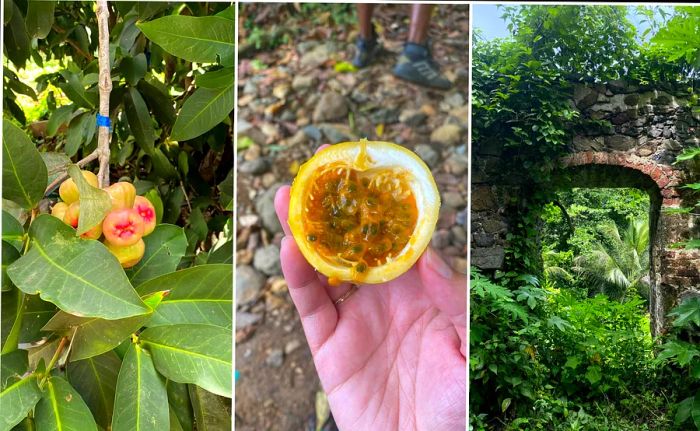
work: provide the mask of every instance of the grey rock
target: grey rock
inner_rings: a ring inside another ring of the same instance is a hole
[[[436,249],[443,249],[451,244],[451,237],[450,232],[446,229],[437,229],[433,234],[431,242],[431,246]]]
[[[581,109],[584,109],[591,106],[596,102],[598,98],[598,94],[596,90],[592,88],[582,85],[577,85],[574,90],[574,101],[577,107]]]
[[[344,142],[352,140],[352,137],[350,135],[330,124],[322,124],[318,126],[318,127],[327,140],[327,142],[334,143]]]
[[[412,127],[418,126],[424,123],[427,118],[426,114],[420,110],[414,109],[405,109],[400,113],[399,117],[399,121]]]
[[[281,187],[281,184],[275,184],[259,196],[256,201],[255,206],[256,211],[261,219],[263,227],[273,234],[281,233],[283,230],[275,211],[274,204],[274,199],[276,191]]]
[[[322,134],[321,130],[317,127],[312,125],[307,125],[309,126],[306,126],[302,129],[304,134],[310,138],[315,141],[320,141],[322,138]]]
[[[461,193],[450,191],[443,194],[443,203],[453,208],[458,209],[466,205],[466,201]]]
[[[578,152],[591,150],[598,151],[602,149],[604,145],[603,137],[591,137],[578,135],[573,137],[573,144],[574,150]]]
[[[461,128],[454,124],[446,124],[439,127],[432,132],[430,138],[431,142],[438,143],[442,145],[451,146],[458,144],[460,142],[461,134]]]
[[[311,76],[303,75],[296,75],[292,82],[292,88],[296,91],[303,90],[309,88],[313,86],[315,82],[315,77]]]
[[[295,339],[291,340],[285,344],[284,352],[287,356],[293,352],[299,348],[302,344],[298,339]]]
[[[454,154],[446,160],[445,164],[449,169],[452,174],[458,176],[463,175],[467,170],[469,161],[467,155],[458,154]]]
[[[272,244],[257,249],[254,254],[253,265],[256,269],[269,276],[281,274],[280,251],[279,246]]]
[[[614,135],[610,136],[606,136],[604,140],[606,146],[614,150],[622,151],[626,151],[633,148],[637,145],[637,140],[633,137],[622,135]]]
[[[278,368],[282,366],[284,361],[284,353],[282,349],[275,348],[268,351],[267,358],[266,356],[265,363],[274,368]]]
[[[497,247],[481,248],[476,248],[471,251],[471,264],[482,269],[498,269],[502,268],[505,256],[505,252],[503,247]]]
[[[239,164],[238,168],[240,173],[250,174],[255,175],[260,175],[266,172],[270,169],[271,165],[268,159],[262,157],[256,159],[250,160],[246,160]]]
[[[454,108],[459,107],[465,105],[465,100],[464,96],[460,93],[456,92],[449,95],[444,98],[444,102]]]
[[[334,120],[346,117],[348,113],[348,105],[345,97],[335,92],[327,92],[322,95],[314,110],[312,118],[315,123]]]
[[[463,227],[459,225],[455,225],[450,228],[450,231],[455,241],[460,243],[462,244],[466,244],[467,242],[467,235],[466,231]]]
[[[495,236],[483,233],[474,233],[472,236],[474,243],[478,247],[490,247],[495,244]]]
[[[415,148],[415,152],[431,169],[435,168],[438,164],[440,160],[440,156],[438,152],[429,145],[425,144],[418,144]]]
[[[300,60],[300,63],[303,68],[310,67],[317,67],[324,63],[328,60],[330,56],[329,47],[325,44],[320,44],[315,47],[311,50],[303,54]]]
[[[236,301],[237,305],[245,305],[257,299],[261,290],[265,284],[266,278],[251,266],[247,265],[240,265],[236,267],[236,283],[235,287],[236,291]]]
[[[246,312],[240,311],[236,311],[236,330],[237,330],[253,325],[257,323],[262,319],[262,315],[255,313]]]

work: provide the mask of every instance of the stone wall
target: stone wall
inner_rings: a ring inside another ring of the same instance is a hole
[[[605,84],[585,85],[576,84],[573,88],[571,102],[580,113],[585,126],[575,131],[552,188],[593,187],[633,187],[648,191],[652,204],[650,221],[652,248],[651,275],[652,283],[651,314],[654,333],[661,332],[665,323],[664,316],[684,295],[700,295],[700,255],[698,251],[682,250],[672,247],[673,243],[700,235],[700,217],[667,211],[682,206],[685,193],[679,186],[693,179],[689,165],[674,165],[675,158],[684,148],[700,145],[700,114],[688,108],[689,86],[662,84],[655,87],[633,85],[619,80]],[[518,175],[504,175],[500,166],[502,154],[500,148],[486,147],[475,143],[473,153],[472,198],[472,239],[471,264],[486,271],[503,268],[508,233],[516,221],[514,217],[521,187],[517,180]]]

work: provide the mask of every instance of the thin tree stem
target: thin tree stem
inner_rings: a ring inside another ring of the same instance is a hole
[[[58,186],[70,176],[64,171],[68,168],[63,168],[64,173],[56,178],[47,188],[45,192],[45,195],[49,193]],[[85,165],[92,161],[96,160],[98,157],[97,149],[90,154],[76,163],[77,166],[81,168]]]
[[[109,30],[108,26],[109,16],[109,10],[106,0],[98,0],[96,14],[97,15],[99,39],[98,55],[99,65],[99,115],[109,118],[109,100],[112,87],[110,70],[109,47]],[[98,137],[97,156],[99,160],[98,183],[98,187],[103,188],[109,185],[110,131],[109,126],[99,126],[98,131]]]

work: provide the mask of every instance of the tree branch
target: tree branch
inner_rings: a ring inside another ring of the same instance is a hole
[[[108,26],[109,16],[109,10],[106,0],[98,0],[96,14],[97,15],[99,39],[98,55],[99,63],[99,115],[109,118],[109,100],[112,87],[110,70],[109,47],[109,30]],[[109,173],[110,141],[111,135],[109,126],[98,126],[98,144],[96,152],[99,160],[98,183],[99,188],[103,188],[109,185]]]
[[[47,187],[45,191],[45,195],[49,193],[58,186],[70,176],[65,172],[59,176]],[[77,166],[81,168],[85,165],[97,159],[98,157],[97,149],[90,154],[76,163]],[[67,168],[63,168],[64,172]]]

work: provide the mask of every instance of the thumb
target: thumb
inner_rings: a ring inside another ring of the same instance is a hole
[[[466,358],[466,346],[467,338],[466,334],[467,322],[467,277],[454,271],[434,250],[429,247],[419,260],[418,268],[425,292],[436,307],[450,318],[461,342],[460,351]]]

